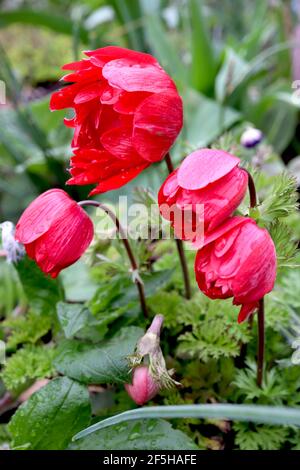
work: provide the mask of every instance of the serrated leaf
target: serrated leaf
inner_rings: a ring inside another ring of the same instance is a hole
[[[9,431],[13,438],[13,445],[16,447],[27,445],[27,448],[34,450],[62,450],[66,448],[74,434],[84,427],[89,423],[91,414],[88,390],[80,384],[65,377],[55,379],[34,394],[23,404],[22,404],[14,415],[9,425]]]
[[[58,280],[52,279],[44,274],[35,263],[27,257],[24,257],[21,261],[16,264],[16,268],[25,293],[32,311],[42,314],[51,314],[55,313],[56,307],[56,303],[60,300],[62,300],[62,290]]]
[[[57,371],[83,383],[88,384],[123,383],[129,380],[129,374],[130,368],[126,357],[133,354],[138,339],[142,336],[143,332],[142,328],[132,327],[124,328],[110,340],[104,342],[99,345],[93,345],[74,340],[64,341],[59,348],[58,354],[55,359],[54,363]]]
[[[92,435],[81,439],[70,445],[69,450],[163,450],[197,450],[198,448],[190,438],[182,432],[174,429],[169,423],[163,420],[152,419],[148,421],[144,420],[124,423],[113,426],[108,429],[99,430]]]

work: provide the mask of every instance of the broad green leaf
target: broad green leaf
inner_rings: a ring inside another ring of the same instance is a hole
[[[81,302],[89,300],[95,293],[98,287],[97,283],[93,280],[89,270],[87,264],[80,260],[62,271],[60,275],[65,293],[66,299],[77,302]]]
[[[70,339],[75,337],[80,339],[89,340],[95,342],[102,340],[108,329],[107,326],[108,321],[97,320],[90,312],[86,306],[81,304],[70,304],[62,302],[57,303],[57,313],[60,324],[64,332],[66,338]]]
[[[206,94],[213,90],[216,71],[216,67],[214,55],[213,42],[209,37],[206,28],[205,20],[203,17],[203,2],[200,0],[188,0],[190,19],[191,29],[191,51],[192,55],[191,74],[191,85],[197,90]]]
[[[144,17],[144,23],[147,36],[147,39],[153,53],[160,63],[172,76],[176,80],[184,84],[187,80],[187,69],[183,64],[178,54],[178,52],[168,37],[167,33],[164,29],[160,17],[157,15],[150,15]]]
[[[225,56],[224,61],[220,70],[216,78],[215,85],[215,93],[217,100],[221,103],[230,95],[231,95],[236,88],[243,80],[247,76],[250,71],[250,67],[242,58],[237,55],[233,49],[227,48],[225,52]]]
[[[182,138],[184,139],[190,150],[206,146],[216,139],[220,135],[229,128],[241,118],[241,116],[238,112],[231,108],[219,105],[216,101],[209,99],[194,91],[190,90],[189,91],[184,98],[185,108],[185,124]]]
[[[73,435],[89,423],[91,414],[88,390],[84,386],[65,377],[59,378],[53,380],[37,392],[32,395],[25,403],[20,406],[14,415],[9,425],[9,431],[13,438],[13,443],[14,447],[25,446],[30,449],[35,450],[62,450],[67,447]]]
[[[254,422],[277,425],[287,425],[300,427],[300,410],[296,408],[254,405],[218,404],[205,404],[201,405],[186,405],[164,406],[155,406],[136,409],[125,412],[96,423],[74,436],[74,440],[80,439],[102,429],[133,420],[145,419],[162,418],[174,419],[175,418],[198,418],[223,419]]]
[[[67,17],[54,14],[50,11],[23,9],[17,9],[13,10],[0,12],[0,27],[5,27],[17,23],[27,24],[38,27],[46,27],[56,32],[71,35],[73,34],[73,22]],[[80,38],[85,44],[88,40],[88,33],[81,25],[79,29]]]
[[[73,443],[69,447],[70,450],[163,450],[194,450],[198,449],[192,440],[181,431],[173,429],[169,423],[163,420],[150,419],[152,420],[140,420],[140,421],[124,423],[120,425],[113,426],[108,429],[98,431],[91,436],[79,440]]]
[[[138,0],[134,1],[130,0],[110,0],[111,5],[113,6],[116,12],[117,16],[119,20],[124,26],[124,34],[127,38],[130,48],[137,50],[145,50],[143,30],[141,26],[141,14],[142,14],[139,2]]]
[[[127,327],[123,329],[111,339],[98,345],[89,344],[74,340],[64,341],[59,348],[58,354],[54,361],[57,371],[83,383],[88,384],[123,383],[129,380],[129,365],[127,359],[129,355],[133,354],[138,339],[142,336],[143,332],[142,328],[132,327]]]

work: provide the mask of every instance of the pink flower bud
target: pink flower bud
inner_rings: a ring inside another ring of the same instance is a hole
[[[130,397],[139,405],[143,405],[154,397],[159,391],[160,387],[158,383],[154,381],[149,371],[148,365],[143,365],[134,369],[132,379],[132,384],[125,384],[125,388]]]
[[[276,276],[276,253],[274,244],[267,230],[258,227],[255,221],[249,218],[236,216],[229,219],[212,233],[206,237],[204,247],[198,251],[195,262],[195,272],[198,285],[201,291],[211,299],[225,299],[233,297],[233,305],[242,305],[238,318],[239,323],[244,321],[258,308],[259,300],[273,289]]]
[[[35,260],[42,271],[54,278],[58,275],[61,270],[76,262],[81,256],[92,241],[94,231],[92,221],[81,207],[64,191],[60,189],[51,189],[37,197],[26,209],[17,223],[15,235],[15,239],[23,244],[29,257]]]
[[[248,183],[248,176],[246,171],[239,167],[240,159],[222,150],[208,149],[201,149],[192,153],[184,159],[179,168],[170,174],[160,189],[158,196],[158,202],[162,216],[171,222],[177,237],[181,239],[194,241],[201,238],[202,232],[210,232],[232,215],[241,202],[245,195]]]

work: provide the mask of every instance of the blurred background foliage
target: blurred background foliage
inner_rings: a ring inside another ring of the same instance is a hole
[[[270,0],[236,1],[198,0],[86,0],[81,2],[52,0],[42,1],[7,1],[0,1],[0,77],[6,84],[7,103],[0,106],[0,218],[16,219],[33,195],[53,186],[63,186],[67,176],[66,170],[70,153],[70,131],[62,126],[62,113],[50,113],[48,109],[49,93],[58,87],[62,64],[82,56],[82,50],[116,44],[154,54],[175,80],[185,103],[185,126],[173,153],[177,160],[192,149],[210,144],[224,132],[236,127],[240,131],[250,122],[265,133],[268,141],[286,164],[299,154],[299,112],[300,100],[292,84],[298,78],[300,59],[298,42],[300,9],[299,1]],[[160,183],[160,177],[154,165],[136,181],[156,189]],[[76,197],[86,195],[89,188],[72,187],[67,189]],[[107,197],[114,198],[119,194],[115,192]],[[294,163],[293,168],[297,171],[298,166]]]
[[[152,53],[173,77],[184,100],[185,121],[183,130],[171,153],[175,164],[197,147],[213,145],[235,153],[250,165],[263,171],[254,175],[262,204],[260,208],[261,221],[270,229],[275,242],[281,267],[276,288],[268,298],[267,313],[267,355],[268,369],[262,390],[256,386],[254,361],[256,344],[249,344],[247,367],[240,367],[238,360],[241,345],[251,341],[249,331],[236,325],[236,309],[226,302],[210,302],[199,293],[190,302],[182,299],[182,279],[171,241],[135,243],[134,248],[144,275],[147,295],[151,300],[151,314],[163,312],[168,338],[163,345],[170,367],[174,366],[183,382],[183,391],[159,398],[159,404],[176,404],[221,401],[299,406],[299,367],[291,364],[291,345],[300,332],[299,272],[287,270],[287,265],[299,266],[299,256],[293,260],[294,249],[300,239],[299,216],[295,210],[294,182],[278,175],[286,168],[300,180],[300,0],[80,0],[0,0],[0,79],[6,84],[6,103],[0,105],[0,220],[16,220],[33,197],[51,187],[62,187],[76,199],[87,197],[89,187],[65,186],[70,150],[71,132],[62,124],[64,112],[49,112],[49,94],[60,86],[61,65],[83,56],[81,51],[114,44]],[[134,287],[129,280],[126,260],[117,243],[106,243],[96,238],[86,255],[87,265],[81,261],[63,272],[58,283],[53,284],[25,259],[16,270],[0,259],[0,318],[4,319],[0,328],[0,339],[5,339],[9,330],[7,346],[10,357],[2,375],[6,388],[17,396],[37,379],[53,377],[53,356],[57,344],[63,337],[85,339],[93,344],[129,325],[146,327],[140,317]],[[245,423],[235,424],[233,428],[226,422],[209,421],[207,434],[190,419],[176,424],[202,448],[224,448],[224,432],[227,447],[277,449],[282,446],[299,448],[299,432],[294,429],[252,426]],[[164,163],[153,165],[125,188],[98,197],[103,201],[115,202],[120,193],[147,204],[153,202],[147,191],[133,191],[134,187],[150,188],[154,196],[167,172]],[[108,387],[102,391],[110,405],[93,402],[94,414],[102,417],[134,406],[124,391]],[[265,138],[258,148],[246,151],[240,144],[240,135],[250,124],[264,131]],[[76,331],[69,331],[74,310],[81,322]],[[68,376],[69,372],[56,358],[56,370]],[[194,253],[188,251],[189,266],[192,274]],[[56,314],[56,302],[63,299],[71,304],[61,302]],[[98,368],[99,355],[92,350]],[[81,358],[75,365],[81,374]],[[240,212],[247,213],[246,201]],[[279,222],[284,216],[287,226]],[[0,379],[0,396],[4,390]],[[108,446],[113,446],[108,436]]]

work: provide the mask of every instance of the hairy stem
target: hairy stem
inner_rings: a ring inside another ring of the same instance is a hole
[[[141,308],[145,317],[148,317],[148,312],[145,295],[143,282],[138,275],[138,264],[134,255],[127,237],[127,234],[120,222],[118,218],[115,214],[110,208],[105,205],[101,203],[96,201],[85,200],[78,202],[78,205],[83,206],[91,206],[99,208],[105,212],[111,219],[114,223],[116,227],[124,246],[130,262],[133,273],[133,277],[135,273],[136,275],[134,280],[138,290]]]
[[[181,240],[177,238],[175,239],[176,243],[178,252],[182,270],[184,282],[185,290],[185,297],[188,299],[192,298],[191,297],[191,288],[189,275],[187,263],[185,254],[182,240]],[[171,174],[174,170],[173,164],[169,153],[168,152],[165,158],[169,174]]]

